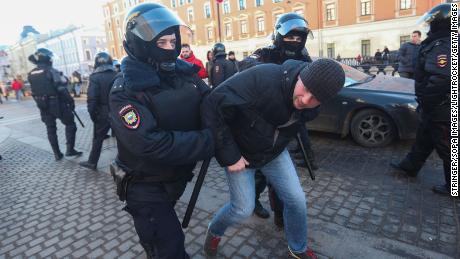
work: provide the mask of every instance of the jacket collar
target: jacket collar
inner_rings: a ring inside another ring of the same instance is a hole
[[[151,87],[155,87],[160,85],[160,79],[158,70],[154,67],[144,62],[139,61],[128,56],[129,57],[124,58],[121,64],[121,70],[123,74],[127,87],[134,91],[142,91],[146,89]],[[176,66],[175,70],[176,74],[181,74],[189,76],[193,75],[195,71],[192,64],[191,64],[177,58],[176,62]]]

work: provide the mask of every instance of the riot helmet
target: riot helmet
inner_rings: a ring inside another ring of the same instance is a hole
[[[304,49],[307,38],[308,37],[312,39],[313,35],[309,27],[308,23],[303,17],[296,13],[292,12],[281,15],[276,22],[273,35],[273,44],[282,51],[282,54],[288,56],[293,56],[300,55],[301,51]],[[291,41],[284,41],[283,39],[290,36],[297,36],[301,37],[301,42]]]
[[[127,13],[125,20],[125,39],[123,43],[125,50],[129,56],[143,62],[158,66],[166,70],[174,70],[174,65],[176,60],[180,53],[181,47],[181,40],[191,40],[191,31],[180,18],[169,9],[163,5],[156,3],[144,3],[136,6]],[[171,49],[165,49],[157,46],[157,40],[164,36],[174,34],[175,40],[175,46]]]
[[[434,33],[440,31],[450,31],[451,13],[451,4],[447,3],[443,3],[434,7],[429,11],[419,18],[416,25],[422,26],[424,31],[427,32]]]
[[[53,55],[52,51],[49,50],[45,48],[40,48],[36,50],[34,54],[33,54],[28,57],[29,61],[33,63],[34,64],[46,64],[51,65],[52,63]]]
[[[217,43],[213,45],[212,51],[214,58],[218,56],[226,55],[225,45],[221,43]]]
[[[120,72],[121,68],[120,70],[121,65],[119,61],[117,59],[113,59],[113,62],[112,62],[114,69],[118,72]]]
[[[113,61],[111,56],[106,52],[100,52],[96,54],[95,58],[94,69],[105,65],[106,66],[111,66],[113,65]]]

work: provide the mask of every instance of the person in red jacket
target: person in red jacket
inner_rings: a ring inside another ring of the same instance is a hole
[[[181,47],[181,51],[180,58],[188,62],[189,63],[196,65],[200,67],[200,69],[198,72],[198,76],[202,79],[207,78],[208,76],[205,68],[201,60],[195,57],[191,48],[189,44],[182,44]]]
[[[21,97],[21,90],[23,87],[23,83],[21,79],[19,78],[15,78],[12,83],[12,88],[15,92],[17,102],[18,101],[20,101]]]

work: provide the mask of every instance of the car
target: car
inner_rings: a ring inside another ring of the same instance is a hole
[[[344,137],[351,135],[355,142],[365,147],[382,147],[387,145],[396,139],[411,139],[415,138],[418,121],[418,116],[416,110],[418,105],[415,99],[414,88],[414,80],[404,78],[382,75],[369,75],[347,65],[340,63],[345,73],[346,79],[343,89],[330,101],[320,106],[318,117],[306,124],[309,130],[336,133]]]

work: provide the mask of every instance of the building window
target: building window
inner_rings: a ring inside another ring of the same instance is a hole
[[[400,46],[401,46],[405,43],[410,41],[411,39],[410,40],[410,35],[402,35],[404,36],[400,36]]]
[[[257,22],[257,32],[262,32],[265,30],[264,26],[265,28],[264,24],[265,26],[264,22],[264,18],[262,17],[258,17],[256,18]]]
[[[114,39],[112,31],[109,31],[109,37],[112,42]]]
[[[188,8],[187,11],[187,18],[189,22],[193,21],[194,19],[194,17],[193,8]]]
[[[123,35],[121,29],[119,29],[121,28],[117,29],[118,34],[118,38],[119,40],[123,40]]]
[[[116,4],[113,6],[114,14],[116,14],[118,13],[118,4]]]
[[[90,50],[85,50],[86,61],[87,60],[91,60],[91,54]]]
[[[111,22],[108,22],[108,28],[111,29]]]
[[[239,10],[245,10],[246,8],[246,0],[239,0]]]
[[[175,0],[171,0],[171,5],[174,9],[177,5],[177,1]]]
[[[361,53],[363,57],[366,56],[370,56],[371,54],[370,49],[371,51],[370,40],[362,40],[361,43]]]
[[[248,33],[247,26],[247,21],[243,20],[242,22],[241,20],[241,32],[242,34],[246,34]]]
[[[211,16],[211,12],[210,3],[206,3],[205,2],[204,7],[205,18],[210,18]]]
[[[410,9],[411,7],[411,0],[400,0],[400,9],[402,10],[406,9]]]
[[[282,0],[273,0],[273,3],[278,3],[282,2]]]
[[[231,23],[225,23],[225,33],[226,37],[230,37],[232,34],[232,28]]]
[[[331,59],[335,58],[335,44],[333,43],[328,43],[327,46],[327,57],[329,58],[333,58]]]
[[[213,34],[212,27],[208,27],[207,30],[207,36],[208,40],[211,40],[213,38]]]
[[[264,1],[262,0],[255,0],[256,7],[262,6],[264,3]]]
[[[191,0],[187,0],[187,3],[191,4],[193,1]]]
[[[87,45],[87,40],[85,38],[83,41],[84,46],[85,45]]]
[[[336,19],[335,14],[335,4],[327,4],[326,7],[326,20],[328,21],[332,21]]]
[[[304,17],[304,10],[302,9],[298,9],[294,11],[294,12],[302,17]]]
[[[179,0],[179,6],[181,6],[185,4],[185,0]]]
[[[223,13],[226,14],[230,13],[230,4],[229,0],[224,0],[223,5]]]
[[[371,0],[361,0],[361,16],[370,15],[371,13]]]

